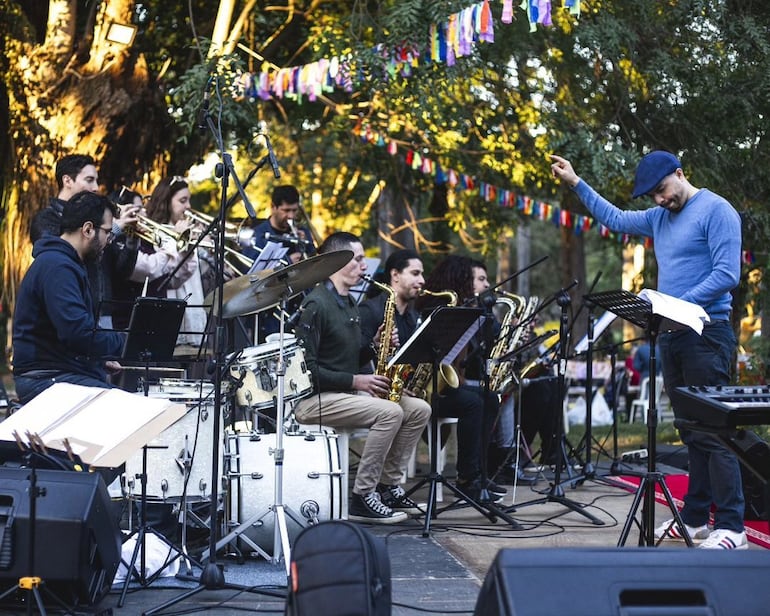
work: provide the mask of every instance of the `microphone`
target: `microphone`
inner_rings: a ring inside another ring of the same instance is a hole
[[[212,80],[212,76],[209,76],[205,87],[202,106],[199,112],[198,119],[197,128],[201,130],[205,130],[207,126],[207,120],[210,104],[210,88]]]
[[[292,328],[296,328],[298,324],[305,309],[303,306],[300,306],[291,316],[286,319],[285,325]]]
[[[300,239],[300,238],[288,235],[277,235],[269,233],[265,233],[264,238],[269,241],[282,244],[285,246],[289,246],[308,245],[310,242],[307,240]]]
[[[277,179],[281,177],[281,175],[277,159],[273,150],[271,142],[267,135],[263,134],[266,144],[268,151],[268,158],[274,174],[274,177]]]

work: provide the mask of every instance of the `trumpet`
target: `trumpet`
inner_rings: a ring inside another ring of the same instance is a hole
[[[225,221],[225,242],[234,242],[237,247],[250,245],[253,235],[253,229],[243,227],[243,223],[239,224]],[[239,274],[242,266],[249,270],[255,261],[241,253],[239,249],[234,248],[226,244],[224,248],[225,254],[225,258],[233,261],[231,262],[226,263]],[[204,225],[209,226],[217,217],[192,210],[186,210],[185,215],[186,219],[193,225],[199,226]],[[215,244],[213,242],[203,242],[199,245],[204,248],[213,249]],[[195,240],[198,236],[198,231],[193,229],[189,240]]]
[[[143,215],[137,215],[136,226],[127,228],[126,233],[144,240],[153,246],[160,246],[166,238],[170,238],[175,244],[178,251],[184,250],[190,242],[190,234],[189,230],[181,233],[175,231],[173,227],[155,221]]]

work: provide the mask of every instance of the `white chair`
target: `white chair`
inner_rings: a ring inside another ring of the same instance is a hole
[[[647,413],[649,405],[649,377],[646,377],[641,381],[639,397],[632,402],[629,410],[628,417],[629,423],[633,423],[638,410],[641,414],[642,422],[646,424],[647,418]],[[658,417],[658,421],[661,421],[662,417],[661,405],[660,404],[664,385],[662,376],[657,376],[655,380],[655,405]]]
[[[453,417],[443,417],[438,419],[438,427],[439,439],[442,431],[442,426],[447,425],[451,426],[451,430],[446,439],[442,441],[442,446],[438,453],[437,464],[437,472],[443,476],[443,471],[446,461],[446,446],[453,432],[456,434],[456,428],[458,419]],[[408,478],[413,478],[416,473],[416,461],[417,447],[411,455],[406,474]],[[430,459],[432,448],[432,432],[430,422],[426,428],[428,439],[428,454]],[[443,485],[440,481],[437,485],[436,496],[436,500],[439,502],[443,501]]]

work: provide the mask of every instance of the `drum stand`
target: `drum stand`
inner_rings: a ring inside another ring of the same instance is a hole
[[[299,526],[304,528],[307,520],[283,503],[283,471],[284,451],[283,447],[285,367],[284,354],[284,316],[288,298],[293,294],[288,284],[281,300],[279,353],[276,371],[278,393],[276,415],[276,447],[273,451],[274,459],[274,502],[267,510],[244,521],[216,543],[216,550],[238,538],[250,545],[255,552],[273,564],[278,564],[283,556],[287,577],[290,572],[290,545],[287,522],[287,515]],[[274,539],[272,556],[260,547],[243,533],[255,525],[262,525],[268,516],[274,516]]]

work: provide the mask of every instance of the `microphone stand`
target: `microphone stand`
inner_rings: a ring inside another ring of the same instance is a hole
[[[587,511],[585,505],[572,501],[565,496],[561,481],[562,462],[566,462],[566,453],[564,445],[564,432],[562,407],[565,394],[565,374],[567,357],[568,319],[568,308],[572,300],[566,290],[562,289],[555,299],[561,309],[558,355],[558,366],[557,377],[558,395],[555,397],[553,415],[556,419],[556,436],[555,440],[558,450],[556,454],[554,478],[548,493],[541,498],[518,504],[509,510],[518,510],[529,505],[555,502],[587,518],[595,525],[604,525],[604,522]]]
[[[225,224],[219,224],[215,245],[216,283],[214,345],[214,404],[212,462],[212,485],[209,510],[210,524],[208,562],[202,569],[198,586],[144,613],[147,616],[155,614],[205,590],[218,590],[229,588],[259,592],[255,589],[226,583],[222,564],[217,563],[216,548],[216,523],[218,516],[219,454],[222,407],[222,389],[223,369],[225,365],[223,311],[225,239]],[[224,222],[229,201],[227,196],[230,178],[235,185],[250,218],[255,218],[256,214],[237,175],[231,156],[226,151],[221,133],[207,108],[204,108],[205,122],[214,137],[220,153],[221,163],[217,164],[217,175],[221,174],[220,209],[218,219]],[[219,97],[218,80],[213,80]]]

